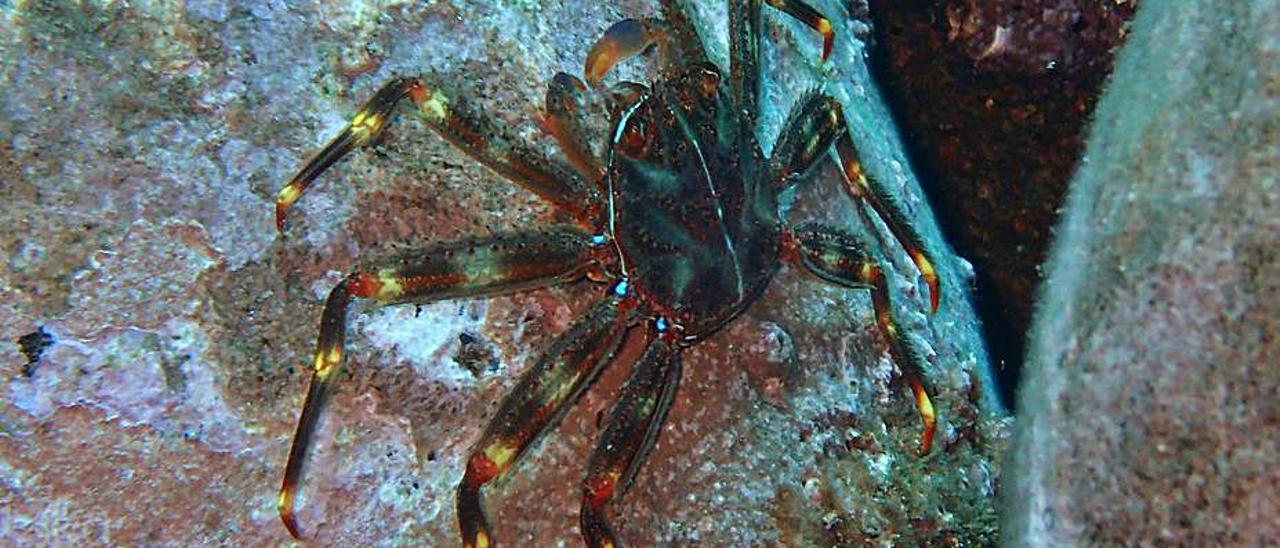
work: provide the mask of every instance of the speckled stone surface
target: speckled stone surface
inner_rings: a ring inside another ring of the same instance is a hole
[[[1071,180],[1079,162],[1096,101],[1111,73],[1113,51],[1122,44],[1138,0],[870,0],[870,15],[875,24],[875,45],[872,49],[873,72],[884,85],[926,192],[955,248],[975,265],[976,303],[1004,401],[1015,407],[1014,393],[1024,359],[1026,340],[1049,246]]]
[[[1039,306],[1009,476],[1004,541],[1011,546],[1084,545],[1263,546],[1280,543],[1280,410],[1275,401],[1280,382],[1280,125],[1280,12],[1273,1],[1144,2],[1128,42],[1118,57],[1114,79],[1100,101],[1082,170],[1077,174],[1050,263],[1046,290]]]
[[[326,174],[293,209],[283,238],[273,228],[274,193],[376,87],[394,74],[424,74],[471,91],[467,96],[527,143],[552,148],[536,124],[546,82],[556,69],[578,74],[588,47],[613,21],[656,13],[651,2],[208,2],[3,2],[0,9],[0,241],[0,539],[17,544],[279,545],[291,542],[275,512],[276,491],[304,392],[322,298],[358,258],[401,246],[548,222],[548,208],[446,145],[405,109],[377,148],[361,151]],[[892,284],[905,327],[928,355],[940,422],[934,453],[916,457],[919,421],[875,326],[867,293],[831,288],[785,267],[762,300],[723,332],[685,354],[685,377],[661,440],[614,519],[622,535],[638,546],[701,544],[710,546],[989,543],[995,538],[995,498],[1009,422],[991,411],[984,355],[965,293],[970,270],[943,242],[861,58],[865,23],[836,16],[839,40],[831,63],[818,67],[820,40],[806,28],[770,10],[761,134],[768,149],[790,105],[805,88],[821,86],[846,104],[867,168],[899,190],[938,256],[945,289],[939,314],[927,317],[927,295],[910,263],[880,226],[870,227],[891,250]],[[453,494],[467,451],[518,376],[603,290],[587,283],[506,297],[360,310],[351,317],[347,365],[317,433],[297,512],[305,537],[323,545],[455,544]],[[486,492],[497,539],[516,546],[577,545],[578,484],[599,423],[628,368],[616,366],[510,476]],[[794,201],[792,220],[821,219],[862,230],[829,161]],[[706,1],[696,10],[715,61],[725,63],[723,3]],[[620,67],[623,77],[646,80],[645,61]],[[844,14],[837,2],[818,2],[825,13]]]

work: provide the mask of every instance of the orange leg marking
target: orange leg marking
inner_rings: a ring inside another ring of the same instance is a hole
[[[769,5],[790,15],[823,36],[823,50],[821,59],[824,63],[829,57],[834,45],[834,32],[830,21],[802,0],[767,0]]]
[[[553,427],[603,368],[613,359],[624,337],[631,314],[630,297],[614,297],[597,306],[590,314],[565,333],[521,379],[517,385],[504,399],[482,438],[472,451],[464,478],[458,489],[457,512],[464,545],[483,546],[494,542],[483,510],[481,491],[484,485],[508,471],[540,435]]]

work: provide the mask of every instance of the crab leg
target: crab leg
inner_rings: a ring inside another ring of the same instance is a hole
[[[745,117],[750,125],[744,129],[753,130],[757,113],[760,78],[759,59],[759,43],[761,27],[761,0],[729,0],[729,33],[731,66],[730,75],[731,92],[741,111],[750,115]]]
[[[823,36],[823,51],[821,59],[824,63],[828,59],[834,44],[834,31],[829,20],[802,0],[766,0],[769,5],[782,11],[795,18]]]
[[[580,523],[581,532],[588,546],[612,548],[620,543],[608,522],[611,504],[622,497],[630,486],[657,439],[666,416],[672,405],[681,374],[679,349],[671,338],[663,337],[652,342],[638,362],[631,376],[622,389],[622,395],[613,409],[606,429],[597,441],[583,485],[583,495]]]
[[[868,254],[866,245],[860,239],[832,228],[818,225],[808,224],[793,228],[784,240],[785,252],[784,257],[820,278],[836,285],[854,288],[870,288],[878,327],[888,341],[892,357],[902,370],[911,389],[924,429],[919,450],[921,455],[927,454],[931,447],[936,425],[935,411],[923,381],[924,358],[909,344],[900,332],[893,308],[884,271],[879,262]]]
[[[507,472],[539,435],[553,427],[616,354],[630,321],[632,306],[628,298],[615,296],[592,309],[589,315],[566,332],[520,380],[516,387],[508,394],[469,457],[464,477],[458,488],[457,513],[464,546],[478,548],[492,546],[495,542],[483,511],[481,487]]]
[[[517,146],[500,137],[501,132],[483,122],[482,118],[471,112],[463,101],[428,86],[418,78],[397,78],[388,82],[354,115],[350,123],[315,157],[310,160],[277,195],[276,222],[278,230],[282,230],[287,211],[314,179],[352,150],[369,145],[382,133],[400,100],[407,97],[417,105],[422,117],[435,132],[487,167],[531,191],[554,205],[567,211],[584,224],[589,225],[599,201],[595,191],[570,170],[561,168],[524,147]]]
[[[535,234],[509,235],[482,240],[456,242],[384,259],[383,266],[359,270],[347,277],[330,292],[322,315],[310,386],[291,447],[278,500],[278,511],[286,527],[295,538],[300,538],[294,510],[297,490],[303,465],[317,420],[333,378],[343,363],[346,318],[351,297],[374,299],[380,304],[407,302],[424,302],[464,296],[478,296],[512,292],[571,281],[596,271],[607,248],[585,231],[566,227]]]
[[[276,227],[282,232],[287,211],[317,177],[351,151],[373,142],[385,128],[399,101],[410,93],[415,81],[410,79],[398,78],[385,84],[359,110],[348,125],[299,171],[278,193],[276,208]]]
[[[932,260],[925,250],[924,239],[909,219],[905,207],[886,185],[876,179],[869,177],[863,169],[841,106],[836,100],[828,96],[815,94],[805,97],[791,113],[777,142],[771,160],[774,180],[780,190],[794,184],[796,178],[808,170],[834,144],[842,166],[847,191],[855,198],[870,205],[914,262],[929,288],[931,311],[936,313],[940,298],[939,279]]]
[[[580,175],[596,185],[597,191],[603,192],[601,186],[604,175],[604,170],[598,157],[583,140],[583,133],[581,127],[581,118],[586,107],[585,102],[586,86],[580,79],[563,72],[558,72],[548,85],[545,101],[546,116],[543,121],[543,129],[556,140],[566,157]]]

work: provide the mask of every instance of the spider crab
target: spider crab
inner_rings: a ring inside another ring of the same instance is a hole
[[[426,246],[400,255],[374,258],[331,290],[322,313],[311,383],[292,444],[278,501],[279,514],[292,536],[300,537],[294,509],[298,481],[322,402],[343,361],[346,316],[351,298],[370,299],[381,305],[509,293],[586,279],[601,285],[604,297],[545,352],[509,393],[470,454],[456,496],[458,524],[465,547],[494,545],[482,505],[481,488],[510,469],[542,433],[552,428],[604,367],[614,361],[625,335],[637,329],[645,345],[592,453],[582,485],[580,531],[589,546],[615,546],[619,541],[609,525],[610,508],[627,490],[658,436],[681,377],[681,352],[732,321],[758,298],[782,264],[790,264],[834,285],[871,290],[877,323],[912,390],[924,427],[919,451],[928,453],[934,430],[934,411],[922,376],[923,358],[906,343],[895,320],[883,266],[859,237],[816,223],[789,227],[779,215],[778,194],[792,187],[834,145],[849,195],[875,210],[913,261],[929,288],[933,312],[940,298],[937,275],[919,236],[896,198],[863,172],[841,105],[827,95],[808,93],[792,111],[769,159],[756,138],[761,11],[765,2],[800,21],[824,37],[823,62],[832,50],[834,34],[830,21],[801,0],[729,0],[731,68],[727,73],[709,61],[684,5],[679,0],[662,0],[662,18],[627,19],[612,25],[587,53],[584,81],[563,72],[555,75],[547,91],[544,129],[557,141],[569,165],[547,159],[516,143],[495,144],[484,118],[466,104],[417,78],[397,78],[387,83],[355,114],[350,123],[279,192],[276,225],[282,230],[287,210],[315,178],[351,151],[373,142],[406,97],[435,132],[488,168],[541,197],[573,220],[560,226]],[[583,141],[579,129],[586,94],[599,90],[609,98],[612,132],[601,158]],[[602,80],[616,63],[656,48],[660,77],[648,85],[626,81],[603,89]]]

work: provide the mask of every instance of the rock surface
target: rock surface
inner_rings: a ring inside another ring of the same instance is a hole
[[[452,149],[404,110],[378,147],[357,153],[325,175],[291,213],[287,236],[277,236],[272,223],[275,191],[392,74],[425,74],[472,90],[467,97],[524,141],[551,148],[536,124],[546,80],[558,69],[578,73],[588,47],[612,22],[658,9],[645,1],[275,3],[205,0],[181,3],[33,2],[0,3],[0,137],[0,224],[0,282],[0,539],[19,544],[273,545],[290,542],[275,510],[276,489],[302,400],[322,299],[358,258],[399,246],[549,222],[547,207]],[[929,353],[940,427],[933,454],[916,457],[919,421],[876,329],[866,292],[837,290],[785,268],[761,302],[722,333],[686,354],[685,380],[654,454],[617,510],[619,531],[636,545],[679,544],[733,545],[990,542],[995,534],[994,500],[1008,421],[990,412],[984,355],[965,293],[969,268],[946,249],[862,60],[863,22],[837,17],[838,46],[830,64],[817,66],[820,40],[808,29],[770,10],[761,134],[769,147],[790,105],[804,88],[822,85],[847,105],[868,169],[899,188],[940,260],[945,291],[938,315],[926,316],[927,296],[906,256],[892,250],[893,287],[906,329]],[[298,511],[304,535],[320,544],[454,544],[457,537],[452,498],[467,451],[522,370],[597,297],[602,288],[583,284],[507,297],[361,310],[352,317],[347,365],[317,433]],[[576,545],[579,481],[598,424],[628,368],[612,369],[514,473],[486,493],[499,541],[525,546]],[[792,219],[824,219],[858,230],[858,217],[836,184],[840,173],[828,163],[796,200]],[[697,10],[716,61],[725,61],[723,2],[706,1]],[[622,77],[645,80],[647,67],[641,60],[621,67]],[[819,2],[826,13],[842,14],[836,2]]]
[[[1122,43],[1138,0],[869,0],[874,25],[873,72],[885,88],[927,194],[956,250],[974,263],[976,303],[1003,400],[1013,407],[1034,305],[1053,230],[1084,147],[1087,130],[1098,97],[1111,71],[1113,51]]]
[[[1013,546],[1106,545],[1262,546],[1280,543],[1280,441],[1280,408],[1275,403],[1280,374],[1280,154],[1280,12],[1271,0],[1250,1],[1146,2],[1139,11],[1128,44],[1118,57],[1115,76],[1100,102],[1082,170],[1077,174],[1049,266],[1047,286],[1037,312],[1006,494],[1005,542]]]

